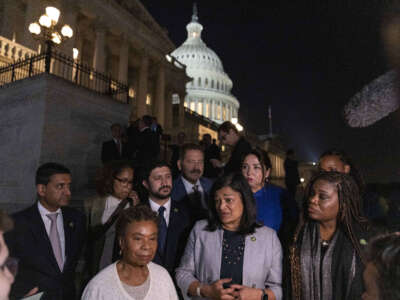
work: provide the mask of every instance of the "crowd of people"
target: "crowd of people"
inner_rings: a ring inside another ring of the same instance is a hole
[[[120,124],[111,125],[113,140],[103,143],[102,158],[104,164],[96,179],[96,195],[85,200],[83,212],[70,207],[72,175],[68,168],[58,163],[45,163],[38,168],[36,174],[37,203],[9,217],[0,210],[0,300],[29,298],[49,300],[58,299],[108,300],[149,299],[336,300],[400,300],[400,232],[388,232],[374,225],[364,213],[365,184],[356,168],[342,151],[330,150],[323,153],[320,158],[318,171],[308,184],[300,208],[294,198],[299,180],[294,152],[289,150],[285,168],[292,178],[287,180],[287,190],[272,184],[270,178],[272,165],[268,153],[251,145],[230,122],[223,123],[218,130],[220,142],[232,148],[228,162],[222,162],[218,147],[209,135],[205,135],[199,144],[185,143],[185,134],[179,133],[178,144],[173,146],[171,164],[158,160],[160,129],[149,116],[143,116],[132,129],[130,140],[123,141]]]

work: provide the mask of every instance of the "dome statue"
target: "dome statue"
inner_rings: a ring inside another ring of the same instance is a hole
[[[208,48],[201,38],[201,34],[203,27],[198,21],[197,7],[194,3],[192,20],[186,27],[188,36],[185,42],[171,53],[173,57],[186,66],[187,75],[194,79],[186,84],[186,89],[185,106],[201,115],[219,123],[238,117],[239,102],[231,93],[232,85],[232,81],[224,71],[222,63],[219,57],[212,49]]]

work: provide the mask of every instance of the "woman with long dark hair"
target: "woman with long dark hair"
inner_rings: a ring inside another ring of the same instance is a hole
[[[303,209],[290,251],[289,263],[290,275],[288,287],[285,291],[287,299],[300,300],[340,300],[360,299],[364,289],[362,275],[364,270],[365,258],[363,247],[369,237],[369,225],[367,221],[362,215],[358,187],[352,177],[346,174],[337,172],[323,172],[315,176],[310,182],[306,190],[306,195]]]

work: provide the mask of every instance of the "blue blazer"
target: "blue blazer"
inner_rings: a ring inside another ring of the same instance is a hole
[[[34,205],[24,210],[13,215],[14,223],[14,229],[5,234],[5,239],[10,251],[10,256],[15,257],[19,259],[19,266],[16,278],[12,287],[11,298],[21,298],[33,288],[37,286],[39,290],[44,292],[42,299],[66,299],[75,299],[76,295],[75,290],[75,269],[83,248],[86,236],[85,221],[85,216],[80,212],[72,208],[66,207],[61,208],[63,218],[65,238],[65,255],[66,259],[63,270],[61,273],[55,258],[50,241],[36,203]]]
[[[187,198],[187,193],[184,184],[182,180],[182,175],[181,175],[173,181],[173,186],[171,194],[171,198],[178,202],[184,200],[186,196]],[[213,182],[209,179],[205,177],[201,177],[200,179],[200,183],[203,189],[206,203],[208,203],[208,198]]]
[[[257,211],[257,220],[261,222],[265,225],[273,229],[278,232],[280,228],[282,221],[282,209],[281,202],[285,201],[285,190],[277,186],[269,184],[253,194],[256,201]]]

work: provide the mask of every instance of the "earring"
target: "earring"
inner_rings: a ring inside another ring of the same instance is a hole
[[[122,249],[119,250],[119,255],[122,256]]]

